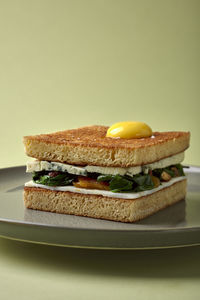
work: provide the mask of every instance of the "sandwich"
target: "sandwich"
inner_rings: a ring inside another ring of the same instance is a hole
[[[24,203],[26,208],[56,213],[67,214],[124,222],[135,222],[145,218],[185,198],[186,192],[186,179],[182,162],[184,158],[184,152],[189,146],[190,133],[177,131],[171,132],[153,132],[147,127],[143,127],[133,124],[132,128],[128,121],[125,127],[120,127],[122,134],[116,137],[117,130],[111,130],[106,126],[88,126],[80,128],[56,132],[51,134],[43,134],[31,136],[25,136],[23,140],[26,154],[35,159],[27,163],[27,172],[32,173],[32,180],[26,183],[24,189]],[[114,132],[113,136],[109,132]]]

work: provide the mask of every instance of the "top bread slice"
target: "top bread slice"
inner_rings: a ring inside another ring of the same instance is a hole
[[[116,167],[126,167],[149,164],[167,157],[177,154],[186,150],[189,146],[190,132],[154,132],[152,137],[137,139],[126,139],[106,137],[108,126],[99,126],[95,125],[75,129],[62,131],[49,134],[44,134],[32,136],[25,136],[24,139],[25,150],[26,154],[39,160],[53,161],[77,165],[90,165]]]

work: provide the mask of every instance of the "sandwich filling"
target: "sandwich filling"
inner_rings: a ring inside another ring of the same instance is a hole
[[[137,194],[152,190],[152,192],[160,189],[172,184],[177,181],[183,180],[185,175],[183,170],[183,166],[180,164],[184,158],[184,152],[147,165],[126,168],[91,166],[87,166],[83,167],[70,165],[62,163],[43,161],[35,161],[27,163],[27,172],[32,172],[33,176],[32,181],[26,184],[26,186],[59,190],[63,190],[65,187],[72,192],[76,192],[91,193],[87,191],[96,190],[101,191],[107,194],[111,194],[115,197],[116,194]]]
[[[28,187],[33,188],[33,187],[45,189],[55,191],[68,192],[84,194],[97,195],[101,195],[107,197],[125,199],[135,199],[152,194],[160,190],[168,187],[176,183],[185,179],[186,178],[182,176],[180,177],[173,178],[168,182],[164,182],[159,186],[153,189],[140,192],[133,192],[135,193],[127,192],[122,192],[114,193],[110,191],[104,190],[95,189],[77,188],[74,186],[68,185],[70,186],[48,186],[34,183],[32,180],[26,183],[25,186]]]

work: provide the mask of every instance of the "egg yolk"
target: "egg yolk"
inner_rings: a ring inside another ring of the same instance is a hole
[[[152,129],[146,124],[142,122],[130,121],[126,121],[128,122],[121,122],[113,124],[107,131],[106,137],[119,138],[129,139],[134,138],[143,138],[152,136]]]

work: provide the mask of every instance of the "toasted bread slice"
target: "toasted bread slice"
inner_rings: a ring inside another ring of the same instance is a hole
[[[124,199],[107,197],[99,195],[85,194],[57,191],[33,187],[24,187],[24,201],[26,208],[64,214],[71,214],[80,216],[84,216],[102,219],[125,222],[135,222],[153,214],[158,211],[179,201],[185,198],[186,192],[186,179],[184,179],[149,195],[134,199]]]
[[[190,132],[154,132],[152,137],[139,139],[128,139],[112,138],[106,137],[106,134],[108,127],[104,126],[88,126],[76,129],[62,131],[50,134],[44,134],[33,136],[28,136],[24,137],[25,151],[27,155],[41,160],[54,161],[78,165],[92,165],[101,166],[124,167],[134,166],[148,164],[179,153],[185,151],[189,146]]]

